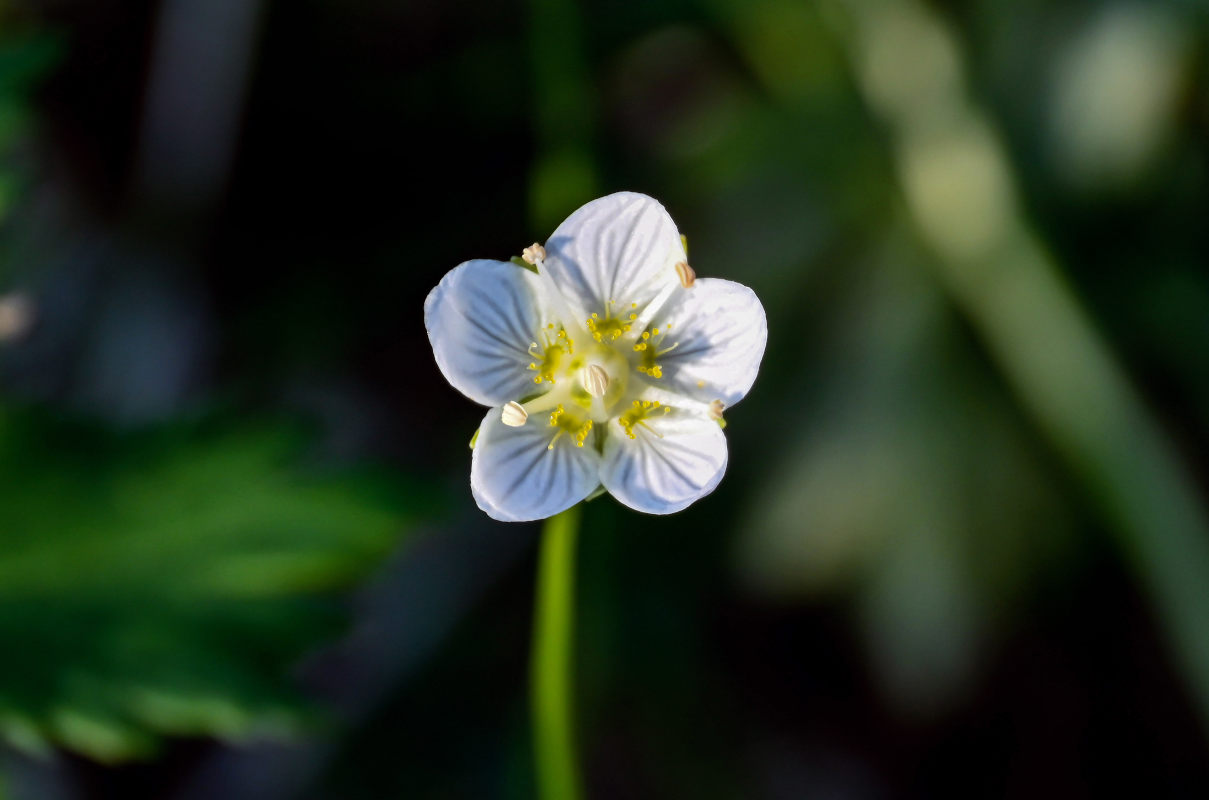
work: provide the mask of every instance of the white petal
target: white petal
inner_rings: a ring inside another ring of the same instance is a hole
[[[651,381],[652,385],[707,403],[720,399],[727,408],[742,399],[755,381],[767,341],[767,321],[761,302],[750,289],[733,281],[705,278],[697,279],[694,287],[677,294],[678,305],[668,312],[674,326],[663,339],[661,347],[677,343],[676,348],[657,359],[664,373],[661,379]]]
[[[531,272],[512,263],[486,260],[474,260],[462,264],[450,271],[429,294],[424,304],[425,324],[438,366],[451,385],[476,402],[496,407],[534,392],[533,372],[526,368],[534,360],[527,350],[541,324],[538,300],[538,277]]]
[[[590,313],[606,314],[609,299],[626,308],[633,302],[642,305],[654,296],[665,281],[676,281],[675,263],[687,260],[678,230],[663,206],[653,199],[642,194],[623,192],[597,199],[578,209],[559,226],[546,244],[547,255],[544,269],[573,308],[585,320]]]
[[[600,456],[590,442],[578,448],[572,436],[564,434],[548,449],[557,429],[549,427],[547,414],[533,414],[522,427],[509,427],[501,422],[501,409],[493,408],[484,419],[472,454],[471,477],[472,493],[479,507],[493,518],[502,521],[526,521],[544,519],[568,508],[585,498],[598,487]]]
[[[624,505],[645,513],[666,514],[679,511],[714,490],[724,474],[727,462],[727,446],[724,434],[716,422],[700,416],[675,414],[664,417],[653,417],[647,422],[662,438],[643,428],[635,428],[635,439],[628,439],[615,419],[611,421],[605,445],[600,476],[605,488]]]

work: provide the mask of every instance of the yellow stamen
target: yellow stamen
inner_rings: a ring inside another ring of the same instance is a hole
[[[572,415],[568,415],[564,407],[560,404],[550,416],[550,426],[559,428],[548,445],[547,450],[553,450],[556,443],[563,434],[570,434],[574,437],[577,448],[583,446],[593,427],[592,419],[587,419],[581,422]]]
[[[662,409],[660,413],[666,414],[672,409],[668,406],[664,405],[659,401],[635,400],[629,409],[618,418],[618,422],[629,439],[636,439],[635,427],[640,426],[661,439],[663,437],[656,431],[645,421],[653,414]]]
[[[534,384],[542,384],[543,382],[556,383],[555,376],[559,369],[565,356],[571,352],[572,343],[569,338],[565,340],[566,348],[561,344],[551,342],[546,330],[542,330],[542,336],[546,341],[546,347],[539,352],[534,350],[542,347],[536,342],[531,342],[527,352],[536,359],[528,365],[528,369],[532,370],[538,373],[534,378]]]

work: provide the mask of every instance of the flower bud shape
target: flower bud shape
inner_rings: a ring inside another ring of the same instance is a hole
[[[510,401],[501,409],[501,421],[506,425],[510,427],[519,427],[524,426],[528,418],[528,414],[524,407],[515,401]]]
[[[531,265],[535,265],[545,260],[546,256],[546,250],[540,243],[535,243],[524,249],[522,253],[522,260]]]
[[[682,287],[687,288],[691,288],[694,284],[696,280],[696,273],[687,262],[676,262],[675,269]]]
[[[602,397],[607,390],[610,380],[607,371],[601,366],[593,363],[582,370],[579,377],[584,390],[593,397]]]

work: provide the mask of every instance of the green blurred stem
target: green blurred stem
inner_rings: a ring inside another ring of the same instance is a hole
[[[542,529],[537,577],[534,631],[531,654],[531,702],[538,795],[543,800],[577,800],[582,794],[573,737],[572,670],[576,541],[580,516],[580,506],[575,506],[545,521]]]

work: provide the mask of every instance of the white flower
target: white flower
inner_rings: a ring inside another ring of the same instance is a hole
[[[492,407],[483,420],[472,454],[471,489],[478,506],[498,521],[521,521],[548,518],[593,494],[601,485],[622,503],[643,513],[675,513],[715,489],[726,469],[727,447],[721,424],[721,411],[742,399],[754,382],[767,339],[766,317],[752,290],[727,280],[695,277],[674,222],[658,202],[639,193],[617,193],[588,203],[563,222],[545,244],[525,248],[525,261],[534,265],[537,273],[511,262],[480,260],[465,262],[448,273],[425,300],[425,322],[438,366],[450,383],[473,401]]]

